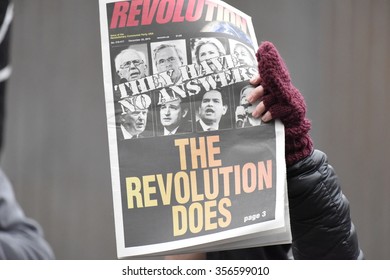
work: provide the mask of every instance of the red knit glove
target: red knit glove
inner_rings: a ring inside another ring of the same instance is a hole
[[[309,155],[312,151],[313,147],[312,141],[308,133],[311,127],[310,121],[305,117],[306,107],[304,99],[299,90],[295,88],[291,82],[290,76],[286,65],[273,44],[269,42],[263,42],[260,46],[256,55],[257,56],[259,73],[262,79],[261,85],[263,86],[264,90],[263,102],[266,110],[270,112],[273,119],[280,119],[283,123],[285,127],[285,145],[286,165],[290,166]]]

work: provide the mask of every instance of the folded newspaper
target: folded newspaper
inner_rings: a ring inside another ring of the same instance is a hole
[[[254,54],[257,47],[257,41],[250,17],[224,2],[215,0],[140,0],[124,1],[100,0],[100,21],[105,97],[118,258],[139,257],[262,246],[291,242],[291,237],[286,189],[286,172],[284,156],[284,127],[279,121],[265,123],[251,117],[251,113],[256,104],[250,104],[245,98],[252,89],[248,80],[258,72]]]

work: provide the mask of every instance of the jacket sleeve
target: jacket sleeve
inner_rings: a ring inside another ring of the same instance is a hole
[[[340,187],[340,183],[334,169],[328,164],[326,155],[318,150],[314,150],[311,155],[288,168],[287,172],[289,201],[292,235],[293,239],[292,250],[295,259],[363,259],[363,254],[359,247],[357,235],[356,231],[350,217],[350,213],[349,202],[342,192]]]
[[[10,183],[3,172],[0,169],[0,259],[53,259],[53,254],[51,248],[45,240],[42,232],[38,224],[34,221],[25,217],[23,211],[16,201]]]

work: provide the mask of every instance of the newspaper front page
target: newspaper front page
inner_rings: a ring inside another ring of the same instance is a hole
[[[102,55],[113,196],[118,258],[216,250],[291,242],[286,194],[286,174],[284,158],[284,129],[279,121],[264,123],[250,116],[255,104],[249,104],[245,97],[252,89],[248,81],[258,70],[254,54],[257,47],[257,41],[250,17],[221,1],[212,0],[144,0],[120,1],[100,0],[100,19]]]

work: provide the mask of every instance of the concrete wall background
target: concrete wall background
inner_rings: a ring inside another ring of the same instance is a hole
[[[101,60],[98,1],[92,0],[15,0],[15,18],[13,27],[12,52],[13,74],[8,88],[7,105],[6,142],[1,164],[14,186],[17,197],[28,215],[41,223],[58,259],[116,259],[116,252],[110,174]],[[259,41],[270,40],[276,45],[290,69],[294,83],[304,93],[308,106],[308,115],[313,124],[312,134],[316,147],[326,152],[339,175],[345,192],[351,203],[352,216],[357,228],[361,244],[368,259],[390,259],[389,234],[390,195],[389,180],[390,152],[388,146],[390,139],[389,125],[390,87],[388,81],[390,77],[390,2],[386,0],[323,0],[319,1],[301,0],[290,1],[286,0],[229,0],[228,2],[252,16]]]

